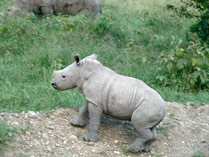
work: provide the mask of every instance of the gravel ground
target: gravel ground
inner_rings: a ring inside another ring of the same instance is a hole
[[[79,156],[90,157],[101,157],[105,156],[112,157],[134,156],[145,157],[182,157],[180,156],[191,157],[196,153],[202,154],[207,157],[209,154],[209,104],[205,104],[201,107],[197,107],[191,103],[185,105],[166,102],[167,109],[166,116],[158,127],[158,140],[154,142],[152,151],[148,153],[141,152],[137,153],[129,153],[127,150],[129,144],[136,138],[136,134],[130,122],[117,120],[105,115],[103,117],[101,127],[99,131],[100,139],[97,143],[83,141],[83,136],[87,131],[87,127],[81,128],[72,126],[69,122],[78,112],[70,108],[65,109],[61,108],[47,112],[36,112],[30,111],[26,113],[0,113],[0,121],[6,121],[11,126],[21,130],[17,133],[12,141],[7,143],[5,149],[0,152],[0,157],[75,157]]]

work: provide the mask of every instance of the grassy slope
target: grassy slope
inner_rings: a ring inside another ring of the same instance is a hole
[[[155,77],[158,75],[156,71],[158,67],[157,62],[157,58],[160,53],[170,50],[172,38],[178,39],[184,37],[189,25],[194,21],[178,17],[165,9],[165,4],[166,0],[152,0],[148,2],[141,0],[106,0],[103,4],[103,14],[99,16],[99,20],[95,23],[87,18],[82,14],[73,17],[55,16],[48,18],[38,19],[32,14],[25,18],[0,17],[0,112],[6,111],[17,112],[24,110],[43,110],[58,107],[65,107],[76,104],[81,105],[84,101],[84,97],[75,90],[60,92],[55,90],[50,87],[51,76],[53,69],[60,69],[73,62],[72,54],[79,53],[84,57],[92,53],[99,53],[99,60],[105,65],[122,74],[138,78],[143,80],[161,94],[165,100],[170,101],[182,102],[193,101],[198,103],[203,102],[209,103],[209,99],[206,92],[192,93],[187,93],[172,91],[168,88],[156,86]],[[0,12],[6,12],[6,8],[12,1],[0,0]]]

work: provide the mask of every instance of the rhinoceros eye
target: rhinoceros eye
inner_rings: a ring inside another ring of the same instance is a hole
[[[62,78],[65,78],[67,76],[64,74],[62,74]]]

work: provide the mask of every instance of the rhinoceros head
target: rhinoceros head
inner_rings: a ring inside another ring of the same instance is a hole
[[[97,56],[97,55],[94,54],[87,57],[81,60],[79,55],[78,54],[74,56],[75,60],[76,61],[72,64],[61,70],[57,71],[55,70],[52,75],[52,79],[51,84],[55,89],[62,90],[66,90],[71,89],[77,87],[78,81],[80,81],[83,76],[82,74],[84,74],[85,76],[89,76],[89,75],[93,70],[94,72],[94,68],[89,68],[89,65],[88,67],[89,62],[93,62],[90,60],[96,60]],[[84,72],[85,70],[85,74]]]
[[[29,11],[29,4],[28,0],[15,0],[14,3],[14,5],[10,7],[6,8],[8,9],[8,11],[7,15],[10,16],[15,16],[13,15],[18,16],[25,16]]]
[[[7,15],[11,16],[16,15],[20,15],[21,14],[21,10],[20,9],[15,7],[16,6],[11,6],[13,7],[8,7],[8,11]]]

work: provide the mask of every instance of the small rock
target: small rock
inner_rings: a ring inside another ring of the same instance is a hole
[[[8,136],[11,137],[12,137],[12,133],[10,132],[8,132]]]
[[[55,119],[55,117],[53,116],[50,117],[53,119]]]
[[[11,115],[17,118],[19,118],[19,114],[17,113],[11,113]]]
[[[54,134],[51,134],[50,137],[54,137]]]
[[[48,145],[49,143],[49,141],[48,141],[44,144]]]
[[[93,152],[96,152],[96,150],[94,149],[90,150]]]
[[[114,143],[117,144],[120,142],[118,140],[114,140]]]
[[[176,120],[181,121],[182,120],[181,117],[175,117]]]
[[[54,128],[54,126],[44,126],[48,129],[49,129],[53,130]]]
[[[28,114],[30,118],[33,118],[37,116],[37,115],[38,114],[33,111],[29,111]]]
[[[45,138],[48,138],[48,135],[45,133],[44,133],[41,135]]]
[[[118,151],[114,151],[114,153],[119,155],[121,153]]]
[[[63,144],[67,144],[67,141],[63,141]]]
[[[19,123],[17,122],[13,122],[13,125],[19,125]]]
[[[58,147],[61,145],[57,143],[56,142],[55,146]]]
[[[24,117],[26,120],[28,117],[28,115],[26,113]]]
[[[29,123],[32,125],[34,125],[34,122],[30,120]]]
[[[49,147],[47,147],[47,149],[49,152],[53,150]]]
[[[93,142],[87,142],[88,145],[93,146],[96,144]]]
[[[28,131],[26,131],[26,135],[30,135],[31,133]]]
[[[74,140],[78,138],[76,137],[78,136],[72,135],[71,134],[70,139]]]

